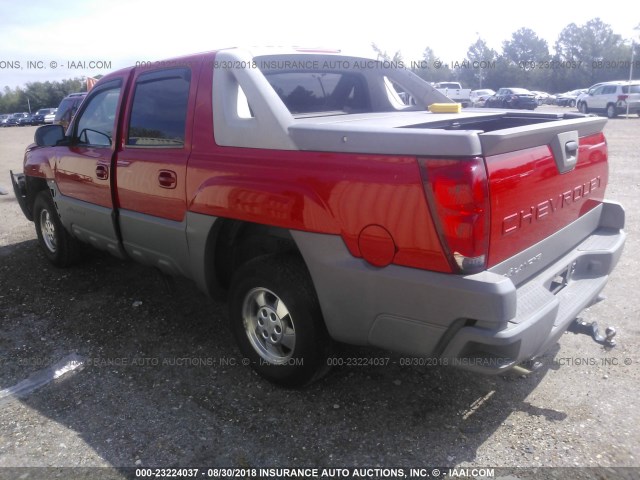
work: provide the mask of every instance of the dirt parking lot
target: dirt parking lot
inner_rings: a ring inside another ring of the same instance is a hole
[[[402,357],[378,350],[348,348],[340,353],[345,358],[390,358],[388,365],[338,366],[323,380],[301,391],[273,387],[244,366],[226,324],[226,305],[204,297],[188,280],[176,279],[170,292],[163,278],[154,270],[96,253],[76,267],[62,270],[52,267],[38,248],[33,224],[25,220],[12,193],[0,197],[0,390],[11,388],[43,369],[74,354],[83,366],[20,398],[0,397],[0,478],[35,478],[39,471],[49,477],[70,478],[72,473],[59,467],[117,467],[109,470],[90,470],[90,477],[126,478],[135,474],[123,467],[351,468],[486,467],[527,467],[511,473],[513,478],[542,478],[536,467],[602,467],[597,478],[640,478],[640,410],[637,403],[640,390],[640,301],[639,189],[640,185],[640,117],[611,119],[606,126],[610,155],[608,198],[622,202],[626,206],[628,239],[623,256],[604,293],[609,298],[585,312],[583,319],[617,327],[617,347],[608,351],[586,336],[567,333],[543,359],[543,368],[528,376],[509,375],[490,377],[447,368],[405,364]],[[0,186],[10,190],[9,169],[21,171],[23,148],[32,141],[35,126],[0,129]],[[558,470],[558,478],[589,478],[593,470]],[[50,470],[16,470],[12,467],[58,467]],[[637,467],[614,470],[608,467]]]

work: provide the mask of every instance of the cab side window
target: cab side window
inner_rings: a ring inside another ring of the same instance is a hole
[[[184,145],[187,111],[191,76],[188,68],[176,68],[143,74],[139,76],[136,83],[129,124],[127,142],[128,146],[161,147],[173,147],[180,148]]]
[[[120,85],[115,85],[111,88],[105,88],[90,98],[86,106],[81,113],[76,126],[76,141],[80,144],[99,146],[110,146],[113,142],[113,134],[115,127],[116,112],[120,95]]]

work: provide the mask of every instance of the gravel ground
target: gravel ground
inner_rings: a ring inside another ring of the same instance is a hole
[[[0,468],[0,478],[12,478],[19,472],[6,467],[233,467],[246,468],[318,466],[322,468],[363,467],[528,467],[512,478],[527,478],[533,467],[603,467],[598,478],[638,478],[640,469],[614,471],[604,467],[640,467],[640,415],[637,403],[640,382],[638,349],[640,304],[636,296],[640,288],[639,204],[637,197],[640,185],[639,117],[611,119],[606,128],[610,151],[610,182],[607,196],[626,206],[628,240],[624,254],[604,293],[608,299],[585,312],[583,319],[617,327],[618,346],[609,352],[586,336],[567,333],[543,359],[543,367],[529,376],[509,375],[490,377],[442,367],[400,366],[401,358],[380,350],[347,348],[340,354],[346,357],[391,358],[387,366],[337,367],[322,381],[302,390],[282,390],[262,380],[243,364],[226,324],[226,305],[203,296],[189,280],[175,279],[171,290],[157,271],[96,253],[79,265],[65,270],[52,268],[38,248],[33,224],[24,218],[12,193],[0,197],[0,390],[11,387],[74,353],[84,359],[84,366],[19,399],[0,398]],[[0,129],[0,188],[10,189],[8,170],[21,171],[23,149],[32,140],[35,127]],[[131,470],[102,470],[117,479],[132,476]],[[48,478],[68,478],[68,470],[46,470]],[[577,478],[589,470],[564,470],[560,478]],[[25,478],[34,478],[36,470],[28,470]]]

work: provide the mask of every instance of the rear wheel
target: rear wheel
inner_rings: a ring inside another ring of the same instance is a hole
[[[572,99],[572,100],[569,101],[569,106],[572,108],[576,106],[576,101]]]
[[[617,113],[615,105],[611,104],[610,103],[607,107],[606,111],[607,117],[611,119],[616,117],[617,115]]]
[[[286,386],[301,386],[312,382],[328,370],[326,359],[330,349],[331,342],[323,320],[319,304],[310,276],[301,258],[291,254],[280,254],[259,257],[250,261],[238,269],[232,282],[229,301],[231,329],[242,353],[256,372],[269,381]]]
[[[80,247],[79,242],[68,233],[61,223],[59,216],[49,192],[44,190],[37,194],[34,204],[34,222],[39,243],[49,261],[55,265],[61,267],[65,267],[77,262],[80,256]]]

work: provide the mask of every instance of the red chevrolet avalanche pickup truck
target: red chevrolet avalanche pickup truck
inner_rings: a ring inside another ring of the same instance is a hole
[[[447,359],[450,364],[486,373],[502,372],[546,352],[582,310],[596,302],[621,253],[625,239],[623,207],[603,199],[608,178],[607,145],[602,131],[606,119],[581,115],[481,109],[458,111],[432,107],[451,101],[412,73],[385,63],[328,52],[226,49],[118,71],[103,77],[88,94],[65,133],[59,125],[40,127],[25,154],[23,174],[11,174],[16,195],[27,218],[34,221],[41,248],[54,264],[65,267],[77,259],[80,242],[193,280],[206,293],[228,297],[231,328],[242,352],[260,374],[274,382],[291,385],[308,383],[323,371],[332,341],[375,346],[417,356]]]

